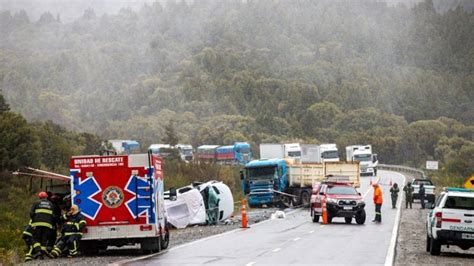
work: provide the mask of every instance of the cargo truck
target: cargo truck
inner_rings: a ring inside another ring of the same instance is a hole
[[[354,162],[356,161],[360,162],[360,166],[361,176],[377,176],[377,169],[378,163],[377,154],[372,154],[372,145],[353,145],[346,147],[346,160],[349,162]]]
[[[297,160],[301,160],[301,147],[299,143],[282,144],[272,143],[261,143],[260,146],[260,159],[284,159],[289,158]]]
[[[71,197],[71,203],[77,205],[86,219],[87,228],[82,237],[80,247],[83,253],[96,253],[100,250],[104,250],[109,246],[120,246],[132,244],[140,244],[141,249],[145,252],[157,252],[168,247],[169,241],[169,236],[164,205],[164,183],[163,160],[157,155],[150,152],[146,154],[140,154],[116,156],[75,156],[70,159]]]
[[[313,144],[301,144],[301,163],[311,163],[334,162],[338,162],[339,160],[338,150],[336,144],[323,144],[319,145]]]
[[[139,153],[140,149],[140,145],[138,141],[132,140],[108,140],[108,141],[112,146],[114,150],[114,154],[119,155],[134,154]]]
[[[348,181],[358,188],[359,184],[359,162],[350,163],[330,162],[322,164],[305,164],[295,163],[290,159],[261,159],[249,162],[241,172],[241,177],[244,194],[248,197],[248,202],[251,207],[256,207],[264,205],[283,205],[287,206],[294,205],[309,205],[312,188],[314,185],[322,181],[328,176],[344,176]]]
[[[219,145],[203,145],[198,147],[197,150],[196,157],[198,161],[202,161],[215,163],[222,164],[239,164],[243,165],[247,163],[252,160],[252,154],[250,145],[246,142],[236,142],[232,145],[221,146]]]

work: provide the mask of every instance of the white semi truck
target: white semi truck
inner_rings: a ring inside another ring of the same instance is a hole
[[[336,144],[323,144],[319,145],[313,144],[302,144],[301,147],[302,154],[301,155],[301,163],[312,163],[333,162],[339,162],[339,158],[338,151]]]
[[[378,163],[377,154],[372,154],[372,147],[369,143],[369,145],[354,145],[346,147],[346,159],[348,162],[359,161],[360,165],[361,176],[377,176],[377,169]]]
[[[301,147],[299,143],[282,144],[272,143],[261,143],[260,146],[260,158],[265,159],[283,159],[287,158],[294,159],[297,161],[301,160]]]

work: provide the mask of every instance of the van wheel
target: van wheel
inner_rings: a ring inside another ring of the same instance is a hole
[[[357,213],[355,217],[356,223],[360,225],[365,223],[366,217],[366,215],[365,210],[360,211],[362,212]]]
[[[430,254],[433,255],[437,256],[440,255],[441,248],[441,244],[436,240],[433,238],[431,238],[430,245]]]
[[[431,246],[431,240],[428,234],[427,233],[426,240],[426,252],[430,252]]]

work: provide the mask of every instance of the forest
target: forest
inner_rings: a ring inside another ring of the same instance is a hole
[[[228,144],[238,141],[248,141],[258,157],[258,144],[268,142],[337,143],[343,156],[344,146],[355,144],[372,144],[382,163],[399,164],[423,168],[426,160],[439,160],[441,171],[430,173],[442,183],[451,182],[458,184],[474,171],[474,12],[461,6],[436,6],[431,0],[421,1],[414,6],[393,5],[373,0],[359,1],[267,0],[170,1],[145,4],[138,10],[123,8],[116,14],[97,15],[93,9],[86,9],[80,18],[70,22],[62,22],[60,14],[45,12],[36,20],[31,19],[27,11],[0,11],[0,162],[2,201],[13,202],[20,195],[32,199],[23,182],[12,178],[9,173],[23,166],[31,166],[67,174],[69,156],[79,154],[96,154],[103,139],[137,139],[143,147],[166,140],[166,127],[172,124],[180,143],[201,144]],[[21,223],[18,212],[2,204],[1,224],[9,227],[0,231],[0,258],[12,247],[14,231]],[[174,164],[178,172],[174,185],[188,182],[191,169]],[[207,169],[213,176],[222,173],[232,181],[231,170]],[[232,186],[238,189],[239,185],[233,181]]]

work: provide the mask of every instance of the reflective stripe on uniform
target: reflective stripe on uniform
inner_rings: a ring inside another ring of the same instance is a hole
[[[79,223],[79,224],[83,223],[87,223],[86,222],[85,220],[81,220]]]
[[[34,227],[40,226],[47,227],[51,229],[53,228],[51,224],[44,222],[37,222],[30,224]]]
[[[53,212],[53,211],[48,209],[37,209],[36,208],[35,213],[42,213],[51,214],[52,216]]]
[[[79,235],[83,236],[81,235],[84,235],[80,232],[68,232],[64,233],[64,236]]]
[[[26,235],[31,236],[32,238],[32,234],[31,233],[27,231],[23,231],[23,234]]]

